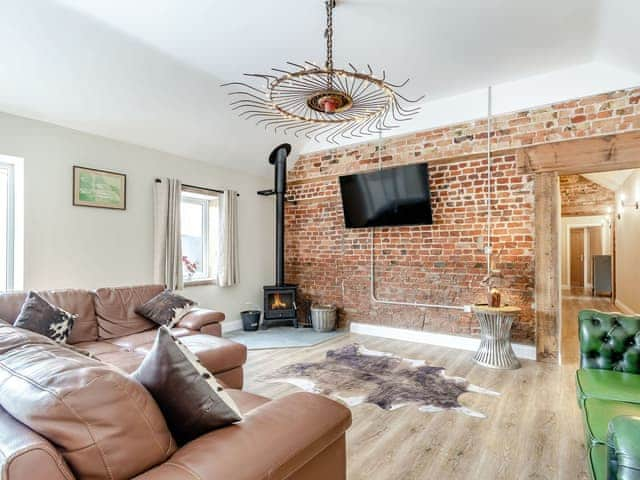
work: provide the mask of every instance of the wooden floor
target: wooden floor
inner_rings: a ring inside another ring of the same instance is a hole
[[[429,364],[446,367],[446,374],[465,377],[474,384],[500,392],[500,398],[468,393],[460,397],[462,404],[487,415],[486,419],[472,418],[457,412],[422,413],[410,405],[389,413],[367,403],[353,408],[353,425],[348,433],[349,480],[543,479],[587,479],[581,420],[575,394],[575,367],[545,364],[524,360],[521,370],[499,371],[480,367],[471,360],[472,352],[351,334],[311,348],[251,351],[246,368],[246,390],[274,398],[296,391],[296,387],[283,384],[268,384],[260,381],[259,377],[284,365],[301,361],[317,361],[322,359],[326,350],[350,343],[360,343],[371,349],[391,352],[405,357],[425,359]]]
[[[615,307],[611,302],[611,298],[597,297],[592,297],[590,291],[586,291],[580,288],[573,288],[562,291],[562,315],[561,338],[561,353],[562,363],[566,365],[577,365],[579,361],[578,322],[577,318],[579,311],[586,309],[591,309],[603,311],[616,311]]]

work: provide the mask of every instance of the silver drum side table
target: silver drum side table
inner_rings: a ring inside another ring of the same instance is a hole
[[[510,339],[513,320],[519,316],[521,310],[516,307],[502,307],[494,308],[483,305],[474,305],[473,310],[474,314],[479,321],[481,332],[481,340],[479,349],[472,359],[477,363],[483,366],[499,369],[515,369],[520,368],[520,364],[513,351]]]

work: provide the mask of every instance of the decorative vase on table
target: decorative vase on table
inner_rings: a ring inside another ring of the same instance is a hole
[[[499,290],[495,287],[491,287],[489,291],[488,296],[488,305],[493,308],[499,308],[501,305],[501,294]]]
[[[490,265],[489,271],[480,283],[482,286],[487,288],[487,305],[492,308],[499,308],[501,305],[501,292],[499,288],[509,287],[500,269],[495,268],[502,253],[502,249],[498,254],[489,259]]]

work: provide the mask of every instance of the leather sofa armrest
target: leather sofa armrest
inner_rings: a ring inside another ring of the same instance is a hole
[[[37,479],[58,480],[72,480],[74,477],[60,453],[48,440],[16,420],[8,413],[0,407],[0,479],[5,480],[30,480]]]
[[[616,472],[617,476],[613,478],[625,479],[640,478],[640,417],[628,416],[619,416],[614,418],[609,422],[608,431],[608,444],[607,463],[611,472]]]
[[[351,424],[351,411],[341,404],[319,395],[300,392],[264,404],[250,411],[240,423],[213,431],[196,439],[182,447],[165,463],[139,476],[135,480],[189,480],[196,478],[247,480],[265,479],[276,480],[287,478],[342,438]]]
[[[225,315],[224,313],[202,308],[195,308],[182,317],[176,325],[178,327],[185,328],[196,331],[200,331],[210,325],[217,324],[225,320]]]

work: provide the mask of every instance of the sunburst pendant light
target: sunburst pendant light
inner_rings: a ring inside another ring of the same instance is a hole
[[[258,125],[264,125],[265,129],[272,128],[276,132],[292,133],[297,137],[302,135],[310,139],[337,144],[339,138],[351,139],[379,133],[399,127],[400,122],[411,120],[421,109],[416,105],[424,96],[414,100],[408,99],[397,91],[408,83],[408,79],[399,85],[388,82],[384,69],[380,76],[375,76],[372,67],[367,64],[367,73],[359,72],[352,63],[348,64],[351,69],[335,69],[333,63],[333,11],[337,0],[326,0],[326,61],[324,67],[308,61],[303,64],[287,62],[287,69],[271,68],[275,74],[244,73],[261,83],[254,85],[243,82],[225,83],[223,87],[237,87],[228,94],[233,98],[229,105],[243,118],[255,120]]]

